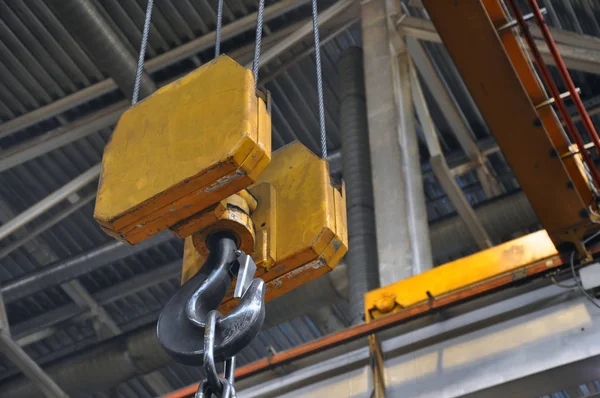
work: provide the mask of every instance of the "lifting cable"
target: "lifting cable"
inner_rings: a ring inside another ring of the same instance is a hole
[[[252,67],[254,77],[255,85],[255,89],[257,88],[260,56],[262,40],[263,23],[264,11],[264,0],[259,0],[258,4],[256,32],[254,57]]]
[[[319,25],[318,20],[317,0],[312,0],[312,17],[313,21],[314,43],[316,71],[318,97],[319,117],[319,121],[321,145],[322,158],[327,160],[327,139],[325,123],[324,98],[323,92],[322,73],[320,50]]]
[[[327,139],[325,119],[324,101],[321,60],[318,15],[317,0],[312,0],[312,16],[314,39],[315,61],[318,99],[319,125],[320,134],[321,152],[322,158],[327,159]],[[135,105],[139,99],[139,93],[147,45],[153,5],[153,0],[148,0],[145,16],[145,20],[140,48],[131,105]],[[258,83],[259,63],[261,50],[265,0],[259,0],[258,3],[256,33],[254,55],[252,69],[256,88]],[[223,6],[224,0],[218,0],[215,36],[215,59],[220,55],[222,26]]]
[[[223,4],[223,0],[218,0],[217,13],[216,25],[215,38],[215,53],[214,57],[215,59],[219,57],[220,53],[221,36],[222,26]]]
[[[322,158],[327,159],[327,138],[326,133],[323,89],[318,16],[317,0],[312,0],[312,16],[314,39],[315,60],[318,100],[320,134]],[[140,48],[131,104],[135,105],[139,99],[139,94],[150,27],[153,4],[153,0],[148,0]],[[252,70],[256,90],[258,83],[258,77],[263,27],[265,0],[258,0],[257,21],[254,54]],[[221,382],[214,367],[214,358],[207,358],[205,354],[213,352],[208,349],[205,353],[204,369],[213,369],[213,372],[209,372],[213,380],[206,379],[200,386],[196,396],[204,397],[206,392]],[[231,357],[226,361],[225,372],[227,379],[223,379],[223,386],[228,385],[227,393],[223,387],[222,396],[230,397],[236,395],[233,388],[235,367],[235,357]],[[215,36],[215,58],[220,57],[221,45],[222,23],[224,0],[218,0]],[[210,336],[205,336],[205,345],[211,341]],[[214,327],[205,329],[208,333],[211,329],[214,335]]]
[[[138,102],[142,75],[147,45],[152,12],[153,4],[153,0],[148,0],[141,42],[135,79],[131,104],[134,105]]]

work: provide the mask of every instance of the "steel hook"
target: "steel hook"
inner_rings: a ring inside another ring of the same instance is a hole
[[[218,308],[231,285],[236,268],[236,247],[235,239],[227,233],[221,233],[211,236],[208,245],[210,250],[208,258],[199,272],[182,286],[166,305],[160,315],[157,326],[157,333],[160,344],[178,362],[189,365],[202,365],[204,361],[204,347],[205,329],[208,313]],[[224,317],[219,312],[215,330],[214,360],[220,362],[235,355],[251,341],[259,332],[264,321],[265,311],[264,299],[265,285],[261,279],[254,279],[244,293],[236,307]]]

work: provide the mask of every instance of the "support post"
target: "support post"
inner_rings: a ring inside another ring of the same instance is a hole
[[[379,269],[381,286],[413,275],[415,271],[420,272],[432,266],[426,215],[424,211],[424,199],[420,172],[413,175],[414,159],[406,159],[409,155],[415,158],[418,166],[418,152],[413,151],[416,143],[409,79],[402,85],[400,73],[409,69],[399,67],[408,59],[408,54],[396,54],[394,49],[402,45],[395,31],[394,21],[400,12],[395,1],[387,0],[371,0],[362,3],[362,25],[369,133],[374,194]],[[409,210],[413,218],[409,222]],[[415,195],[409,199],[408,194]]]

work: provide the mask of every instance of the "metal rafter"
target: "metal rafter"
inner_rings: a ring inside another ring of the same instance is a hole
[[[598,74],[600,70],[600,39],[593,37],[584,35],[580,35],[555,29],[551,29],[551,33],[557,44],[559,51],[563,58],[567,67],[570,69],[594,74]],[[397,21],[399,29],[407,36],[420,40],[442,43],[441,39],[431,21],[416,17],[407,17]],[[532,32],[536,38],[536,44],[540,51],[545,62],[551,64],[553,61],[549,49],[545,43],[541,38],[541,33],[532,26]]]
[[[459,215],[468,228],[473,238],[481,250],[492,246],[492,242],[488,234],[484,228],[462,190],[458,185],[455,178],[447,164],[446,160],[439,144],[437,131],[431,118],[427,104],[425,100],[415,68],[411,67],[412,92],[417,114],[421,124],[426,143],[430,156],[429,162],[435,175],[442,186]]]
[[[501,186],[494,177],[494,174],[487,163],[487,159],[479,149],[475,140],[475,135],[465,117],[430,58],[426,53],[423,47],[418,41],[413,38],[407,38],[407,45],[413,62],[435,101],[438,103],[440,109],[466,155],[471,161],[480,165],[477,170],[479,179],[484,191],[488,197],[494,197],[500,195],[503,191]]]

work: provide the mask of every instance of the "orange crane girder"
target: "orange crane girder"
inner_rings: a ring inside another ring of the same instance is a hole
[[[498,28],[510,21],[498,0],[469,0],[453,1],[423,0],[423,3],[481,113],[541,222],[556,245],[560,248],[563,242],[577,242],[594,228],[594,215],[589,212],[589,207],[594,199],[586,177],[580,166],[579,155],[560,158],[563,154],[571,151],[561,124],[550,105],[536,110],[536,105],[548,99],[515,30],[509,29],[498,32]]]

